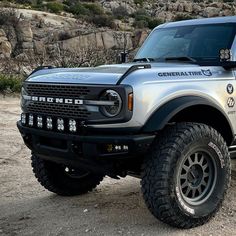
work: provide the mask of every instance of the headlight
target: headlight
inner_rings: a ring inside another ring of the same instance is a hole
[[[101,95],[100,100],[105,101],[109,101],[114,103],[111,105],[105,105],[100,108],[103,114],[108,117],[114,117],[120,113],[122,106],[122,101],[120,96],[116,91],[112,90],[107,90]]]

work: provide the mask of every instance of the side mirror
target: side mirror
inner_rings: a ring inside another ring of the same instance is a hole
[[[236,61],[224,61],[220,62],[221,65],[224,69],[229,70],[235,68],[236,68]]]
[[[201,66],[220,66],[224,68],[225,70],[229,70],[235,68],[236,68],[236,61],[218,61],[214,62],[210,61],[204,61],[197,63]]]

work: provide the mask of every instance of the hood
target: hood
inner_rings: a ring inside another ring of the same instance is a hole
[[[89,68],[61,68],[45,69],[39,70],[31,74],[27,79],[27,81],[34,82],[59,83],[63,83],[96,84],[116,84],[121,77],[123,75],[134,65],[145,64],[143,63],[128,63],[124,64],[118,64],[101,66]],[[152,69],[164,68],[169,67],[180,67],[187,66],[196,67],[196,65],[189,64],[185,63],[151,63]]]
[[[61,68],[45,69],[39,70],[33,73],[28,77],[27,81],[33,82],[37,82],[60,83],[70,83],[93,84],[115,84],[119,79],[132,65],[106,65],[108,66],[103,66],[87,68]]]

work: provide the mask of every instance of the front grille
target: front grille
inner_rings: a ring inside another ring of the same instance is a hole
[[[44,83],[32,82],[26,81],[23,85],[27,96],[22,99],[22,109],[24,113],[36,115],[55,117],[60,118],[67,119],[75,119],[79,122],[82,121],[88,124],[93,124],[109,122],[113,122],[117,123],[121,121],[129,120],[132,116],[132,112],[127,113],[126,108],[126,95],[132,92],[132,88],[128,87],[113,85],[95,85],[85,84],[87,85],[79,84],[70,84],[48,83]],[[107,117],[100,111],[100,106],[95,104],[93,105],[86,103],[88,101],[99,101],[101,94],[108,89],[113,89],[119,93],[122,98],[123,104],[120,114],[113,118]],[[81,100],[86,101],[79,104],[75,103],[76,100]],[[66,99],[71,99],[71,103],[66,102]]]
[[[68,97],[84,98],[88,96],[90,93],[91,92],[89,88],[85,86],[69,85],[61,85],[45,84],[41,84],[37,83],[39,84],[26,84],[25,87],[26,90],[29,95],[34,96],[39,96],[37,95],[44,96],[58,96],[67,98]]]
[[[45,114],[53,116],[64,117],[68,117],[82,119],[88,120],[91,113],[87,111],[87,109],[79,105],[67,104],[44,103],[38,102],[31,102],[27,107],[27,111],[31,113],[41,114]]]
[[[24,87],[26,91],[29,96],[33,96],[61,98],[84,99],[96,99],[98,95],[94,89],[87,86],[82,86],[74,84],[60,84],[38,83],[24,83]],[[91,118],[92,113],[88,111],[86,106],[81,105],[77,104],[51,103],[35,101],[29,101],[25,107],[25,111],[30,112],[28,113],[47,115],[61,117],[67,117],[74,118],[82,120],[87,120]]]

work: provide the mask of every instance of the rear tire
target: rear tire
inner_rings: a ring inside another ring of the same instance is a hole
[[[154,216],[166,223],[175,227],[182,228],[190,228],[202,225],[212,218],[219,209],[221,205],[230,182],[230,158],[227,146],[221,135],[215,130],[207,125],[195,123],[180,123],[166,128],[157,138],[153,145],[150,156],[146,159],[143,168],[143,173],[141,182],[143,195],[147,206]]]
[[[102,180],[104,176],[87,172],[80,170],[71,168],[52,162],[44,160],[34,155],[33,154],[31,158],[32,162],[33,171],[39,183],[45,188],[50,191],[59,195],[66,196],[71,196],[83,194],[93,190]]]

